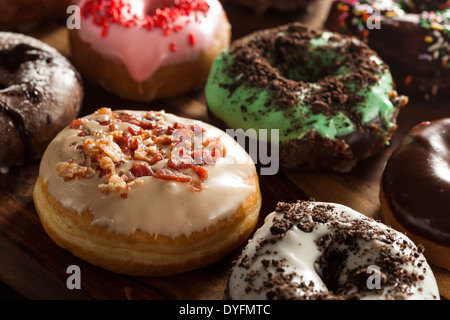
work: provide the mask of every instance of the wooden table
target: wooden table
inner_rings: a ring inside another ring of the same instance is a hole
[[[22,167],[12,168],[8,174],[0,175],[0,280],[26,299],[187,299],[222,300],[228,273],[232,263],[239,253],[239,249],[210,267],[167,278],[132,277],[111,273],[82,261],[54,244],[43,230],[33,205],[32,191],[38,171],[39,162],[35,161]],[[411,100],[408,106],[401,112],[398,120],[399,126],[391,145],[376,156],[360,163],[349,175],[322,171],[313,172],[281,169],[275,176],[259,176],[263,198],[260,223],[267,214],[273,211],[277,201],[293,202],[299,199],[305,200],[312,197],[319,201],[325,201],[341,203],[374,218],[380,218],[381,214],[378,196],[380,177],[386,160],[408,131],[416,124],[424,120],[431,120],[450,115],[450,105],[449,101],[429,102],[421,100]],[[85,100],[81,115],[86,115],[101,107],[136,109],[163,109],[180,115],[208,121],[202,89],[184,96],[148,104],[122,100],[93,84],[86,82],[85,87]],[[29,33],[55,47],[70,58],[66,27],[58,24],[49,24]],[[68,290],[65,282],[69,276],[66,272],[69,265],[78,265],[81,270],[81,289]],[[438,268],[433,268],[443,297],[450,298],[450,277],[448,272]],[[320,11],[318,15],[305,14],[298,19],[315,26],[320,26],[327,11]],[[248,31],[243,25],[235,25],[235,38]],[[241,18],[237,15],[229,18],[231,22],[237,24]],[[258,26],[246,25],[252,29]]]

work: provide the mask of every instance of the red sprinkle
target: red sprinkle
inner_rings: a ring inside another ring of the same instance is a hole
[[[171,42],[170,45],[170,50],[173,52],[177,52],[178,50],[177,46],[175,42]]]
[[[191,46],[195,46],[196,43],[194,34],[190,33],[189,36],[189,41],[191,45]]]
[[[131,18],[126,17],[131,13],[131,4],[120,0],[87,0],[81,10],[82,16],[87,19],[92,18],[93,23],[103,28],[101,36],[103,38],[107,36],[108,28],[110,24],[117,24],[126,28],[137,26],[144,28],[150,31],[154,28],[159,28],[163,30],[166,36],[170,36],[172,30],[176,32],[184,28],[184,25],[175,24],[178,19],[183,16],[189,16],[194,13],[196,23],[201,20],[200,16],[206,17],[210,7],[206,0],[187,0],[165,1],[162,7],[157,9],[153,12],[148,14],[144,17],[139,17],[136,15],[132,15]],[[188,19],[187,25],[190,21]]]

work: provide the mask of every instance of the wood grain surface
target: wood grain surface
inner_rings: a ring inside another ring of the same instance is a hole
[[[27,299],[187,299],[218,300],[222,299],[232,262],[239,254],[240,248],[215,264],[206,268],[167,278],[134,277],[121,275],[106,271],[82,261],[54,244],[43,230],[33,204],[32,191],[38,172],[39,161],[12,168],[8,174],[0,174],[0,280]],[[323,171],[310,171],[281,169],[276,175],[260,176],[260,181],[263,201],[259,226],[266,215],[273,211],[277,201],[291,202],[313,198],[317,200],[341,203],[379,220],[382,216],[378,197],[380,177],[386,160],[408,131],[417,123],[450,115],[450,103],[446,101],[431,102],[411,99],[409,105],[401,111],[398,121],[399,126],[391,145],[376,156],[362,162],[349,174],[341,174]],[[109,107],[113,109],[163,110],[208,122],[207,111],[201,89],[181,97],[146,104],[123,100],[95,85],[85,81],[85,99],[81,115],[87,115],[101,107]],[[68,45],[67,30],[63,24],[50,23],[28,33],[53,46],[70,58],[70,50]],[[259,28],[260,24],[241,24],[242,17],[239,12],[235,15],[229,12],[230,20],[233,25],[233,37],[238,37],[253,29]],[[433,267],[442,297],[450,298],[450,277],[449,272]],[[69,265],[78,265],[81,270],[81,289],[68,290],[66,283],[69,276],[66,272]],[[314,14],[309,11],[298,16],[300,20],[317,27],[321,26],[327,10],[323,9]]]

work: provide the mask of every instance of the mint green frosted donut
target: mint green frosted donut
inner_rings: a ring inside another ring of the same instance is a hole
[[[230,48],[221,52],[215,59],[205,90],[206,102],[211,113],[228,127],[238,129],[279,129],[280,155],[281,164],[290,167],[328,168],[340,171],[349,171],[359,160],[375,154],[388,143],[396,127],[396,119],[399,109],[407,103],[407,98],[397,94],[393,87],[393,81],[389,69],[378,56],[363,43],[355,39],[334,33],[310,29],[298,22],[277,28],[259,31],[234,42]]]

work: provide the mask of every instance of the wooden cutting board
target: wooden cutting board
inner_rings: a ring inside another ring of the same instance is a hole
[[[12,168],[8,174],[0,174],[0,280],[28,299],[183,299],[222,300],[232,262],[239,254],[240,248],[210,267],[167,278],[134,277],[121,275],[100,269],[75,257],[68,252],[56,246],[45,233],[34,208],[32,197],[32,191],[38,172],[39,161],[20,167]],[[450,115],[450,105],[449,101],[431,102],[412,100],[408,106],[402,110],[399,119],[399,128],[393,139],[392,144],[378,155],[360,163],[350,174],[342,174],[318,171],[314,172],[281,169],[275,176],[260,176],[260,181],[263,201],[259,226],[266,215],[273,211],[278,201],[291,202],[313,198],[317,200],[340,203],[351,207],[369,216],[379,219],[381,215],[378,197],[379,181],[386,160],[408,131],[416,124],[425,120],[431,120]],[[93,84],[86,82],[85,87],[85,100],[81,115],[89,114],[100,107],[109,107],[113,109],[164,110],[183,116],[194,118],[208,122],[202,89],[182,97],[146,104],[122,100]],[[70,57],[66,28],[61,25],[51,24],[29,33],[60,50],[66,56]],[[450,297],[450,277],[449,272],[433,267],[443,299]],[[66,269],[72,265],[80,266],[81,273],[81,289],[68,289],[66,283],[69,276]],[[305,15],[305,21],[315,26],[320,24],[321,19],[312,19],[311,15]],[[246,31],[243,27],[237,29],[235,36]],[[320,17],[325,15],[321,12]]]

